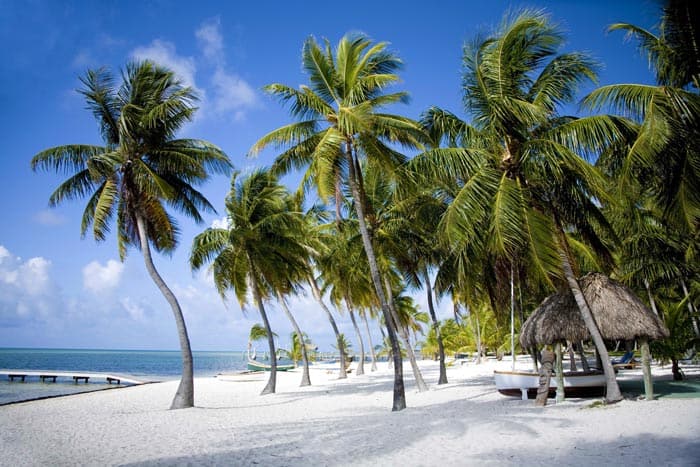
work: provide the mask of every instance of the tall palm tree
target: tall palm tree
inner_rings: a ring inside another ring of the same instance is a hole
[[[485,258],[495,269],[500,289],[506,289],[513,270],[523,269],[522,276],[554,287],[565,284],[570,288],[602,359],[607,382],[607,401],[617,401],[622,397],[602,338],[578,284],[568,233],[575,232],[609,264],[611,256],[607,245],[601,241],[600,232],[611,231],[595,200],[607,200],[603,177],[585,158],[624,138],[634,126],[623,119],[603,115],[581,118],[559,115],[559,106],[574,99],[579,83],[595,79],[595,64],[582,53],[557,54],[564,38],[546,15],[538,11],[524,11],[514,17],[508,17],[494,35],[464,47],[464,102],[473,119],[473,126],[454,118],[453,114],[437,109],[429,110],[425,119],[432,132],[443,136],[453,147],[432,150],[412,161],[414,168],[445,182],[457,178],[459,188],[443,218],[442,225],[448,239],[462,244],[485,237]]]
[[[638,179],[646,191],[652,195],[664,212],[665,221],[687,226],[691,235],[697,236],[700,229],[700,159],[700,74],[700,36],[697,25],[700,21],[700,9],[691,0],[670,0],[664,6],[658,34],[628,23],[613,24],[609,29],[624,31],[638,40],[640,50],[646,55],[656,74],[657,85],[627,84],[616,84],[599,87],[585,98],[584,104],[591,109],[610,108],[641,122],[638,136],[626,151],[617,153],[619,169],[618,179],[619,193],[624,194]]]
[[[346,367],[346,353],[344,349],[340,331],[332,312],[328,307],[323,299],[323,294],[317,278],[314,272],[318,267],[319,259],[324,257],[328,248],[327,244],[331,238],[324,225],[326,220],[325,211],[319,206],[313,206],[311,209],[307,210],[304,216],[304,236],[312,248],[308,263],[309,269],[306,280],[310,287],[313,296],[324,312],[330,323],[336,338],[336,346],[339,350],[340,364],[339,379],[347,379],[347,372],[342,370]],[[301,209],[301,202],[297,196],[298,208]]]
[[[246,177],[241,178],[237,172],[232,179],[231,190],[226,200],[229,228],[209,228],[194,238],[189,262],[194,270],[210,262],[217,290],[223,298],[228,290],[232,289],[242,307],[248,302],[248,293],[252,292],[253,300],[259,311],[266,330],[270,355],[276,356],[272,330],[264,305],[264,300],[274,295],[290,279],[289,271],[296,271],[290,276],[295,277],[306,268],[308,252],[299,235],[303,221],[301,213],[292,209],[293,205],[288,192],[268,170],[255,170]],[[276,388],[276,358],[271,358],[270,379],[261,394],[274,393]]]
[[[694,303],[686,284],[697,280],[697,253],[700,249],[700,182],[700,93],[700,36],[697,25],[700,20],[700,10],[695,3],[687,0],[670,0],[664,3],[658,33],[627,23],[613,24],[609,30],[622,31],[638,41],[640,51],[646,55],[655,73],[657,85],[619,84],[604,86],[592,92],[583,102],[591,109],[608,108],[626,115],[641,124],[635,141],[627,147],[607,153],[600,163],[610,172],[616,182],[617,197],[630,200],[634,207],[640,206],[645,221],[644,230],[634,236],[636,243],[627,242],[627,247],[643,242],[667,250],[674,250],[681,255],[650,255],[645,251],[644,258],[636,258],[630,261],[629,255],[623,255],[624,265],[644,266],[647,272],[660,272],[665,276],[676,266],[670,260],[672,256],[679,258],[680,272],[675,275],[685,296],[691,298],[687,303],[696,335],[699,331]],[[655,278],[647,274],[644,278],[652,306],[653,299],[648,282]],[[649,212],[655,219],[649,224]],[[634,219],[640,215],[632,213]]]
[[[30,163],[33,170],[44,169],[73,174],[50,195],[49,203],[53,207],[66,200],[90,196],[82,217],[81,234],[85,236],[89,229],[96,240],[101,241],[107,237],[112,221],[116,222],[119,254],[123,261],[130,245],[140,249],[143,255],[147,271],[171,307],[177,327],[182,357],[182,376],[171,409],[193,407],[194,401],[192,355],[185,322],[179,303],[154,266],[150,247],[159,252],[171,252],[177,245],[178,230],[175,219],[168,213],[166,206],[202,223],[200,211],[214,212],[212,205],[194,187],[208,179],[210,172],[227,173],[230,169],[230,161],[220,149],[206,141],[193,139],[176,139],[177,132],[194,114],[196,97],[192,89],[182,85],[172,72],[149,61],[129,63],[118,88],[111,73],[104,69],[89,70],[81,80],[83,86],[79,91],[85,98],[89,108],[98,122],[104,145],[68,145],[51,148],[36,154]]]
[[[401,61],[387,50],[387,43],[373,44],[363,35],[346,35],[339,42],[334,52],[328,42],[320,44],[313,38],[306,40],[302,53],[303,65],[311,84],[297,89],[281,84],[273,84],[266,87],[267,91],[282,101],[291,103],[291,114],[300,121],[277,129],[260,139],[250,151],[254,154],[269,145],[288,147],[277,159],[274,167],[281,172],[308,166],[305,183],[314,183],[319,193],[324,199],[337,190],[338,183],[341,178],[349,184],[358,218],[363,244],[369,263],[373,283],[388,327],[387,332],[393,348],[395,361],[393,411],[402,410],[406,406],[399,343],[391,323],[391,311],[383,289],[383,284],[372,241],[372,233],[367,229],[366,217],[372,210],[365,200],[360,161],[365,158],[373,161],[385,171],[392,171],[397,164],[403,162],[404,157],[389,145],[398,144],[413,148],[419,146],[421,133],[418,125],[410,119],[381,112],[386,106],[407,101],[406,92],[386,93],[385,89],[399,80],[396,72],[401,66]]]

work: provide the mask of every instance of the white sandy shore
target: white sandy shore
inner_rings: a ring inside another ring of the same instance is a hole
[[[390,413],[393,372],[382,365],[379,371],[341,380],[323,370],[311,371],[313,387],[299,388],[300,372],[279,373],[277,395],[258,396],[266,381],[259,376],[236,382],[204,377],[196,380],[195,408],[172,411],[167,409],[178,383],[168,382],[24,403],[0,407],[0,465],[179,465],[404,465],[700,465],[700,399],[661,399],[651,402],[627,400],[611,406],[590,408],[592,400],[575,399],[555,406],[552,400],[545,409],[533,407],[533,402],[500,396],[494,389],[492,374],[494,368],[509,369],[510,362],[459,365],[448,369],[449,385],[437,386],[437,365],[433,362],[420,362],[430,390],[423,393],[416,392],[408,364],[405,370],[409,409],[396,413]]]

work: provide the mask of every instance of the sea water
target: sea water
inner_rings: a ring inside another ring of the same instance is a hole
[[[43,371],[101,372],[122,376],[129,376],[141,381],[161,381],[180,379],[182,365],[180,351],[103,350],[65,349],[30,349],[0,348],[0,369]],[[35,377],[28,377],[24,383],[18,380],[11,382],[5,377],[0,377],[0,404],[52,396],[109,388],[105,381],[92,381],[88,384],[75,383],[71,380],[59,379],[56,383],[50,382],[43,383]],[[245,352],[235,351],[193,351],[194,373],[196,377],[212,377],[221,372],[234,372],[246,369],[247,362]]]

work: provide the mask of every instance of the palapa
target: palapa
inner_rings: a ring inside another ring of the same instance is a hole
[[[579,279],[580,286],[603,338],[611,340],[632,340],[638,338],[653,340],[667,337],[669,333],[665,325],[628,287],[599,273],[590,273]],[[525,348],[568,340],[575,342],[589,339],[590,335],[582,318],[573,296],[568,289],[547,297],[522,326],[520,336],[520,343]]]

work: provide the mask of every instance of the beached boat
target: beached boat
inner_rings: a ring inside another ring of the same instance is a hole
[[[494,370],[494,376],[497,389],[501,394],[512,396],[519,396],[524,399],[536,397],[539,380],[539,373],[523,371],[502,371]],[[602,372],[594,371],[564,372],[564,388],[566,397],[598,397],[605,395],[605,376]],[[556,391],[557,377],[553,374],[550,380],[549,396],[553,397]]]
[[[249,371],[271,371],[271,367],[270,364],[259,362],[252,359],[248,359],[247,367]],[[280,364],[278,363],[276,367],[277,371],[286,371],[291,370],[295,368],[294,364]]]

